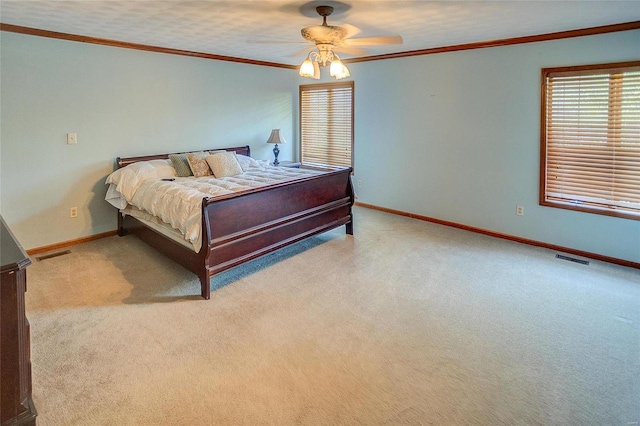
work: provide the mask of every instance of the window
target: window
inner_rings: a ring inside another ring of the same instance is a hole
[[[353,102],[354,82],[345,82],[322,84],[300,85],[300,141],[301,162],[306,163],[353,167],[353,113],[354,109]]]
[[[542,69],[542,99],[540,205],[557,207],[640,220],[640,61],[614,64]]]

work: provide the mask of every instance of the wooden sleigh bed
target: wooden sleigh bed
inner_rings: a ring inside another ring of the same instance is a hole
[[[118,213],[118,235],[133,234],[197,275],[201,283],[201,296],[206,299],[210,299],[210,278],[216,274],[314,235],[345,225],[347,234],[353,234],[353,221],[352,210],[354,195],[351,179],[351,167],[327,168],[325,173],[295,180],[252,189],[232,194],[202,199],[202,247],[198,253],[176,242],[131,216]],[[168,153],[148,156],[117,158],[117,169],[136,162],[170,158]],[[223,148],[250,157],[250,146]]]

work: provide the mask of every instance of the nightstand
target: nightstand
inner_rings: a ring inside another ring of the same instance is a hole
[[[279,167],[300,168],[301,164],[300,162],[286,161],[280,161],[278,165],[278,167]],[[270,164],[273,165],[273,163]]]

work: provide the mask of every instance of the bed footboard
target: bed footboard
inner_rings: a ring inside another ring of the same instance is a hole
[[[279,184],[253,190],[241,194],[203,200],[203,230],[207,230],[203,237],[203,251],[206,247],[205,260],[205,273],[200,275],[202,287],[202,297],[210,299],[210,277],[218,273],[306,238],[329,230],[344,225],[348,234],[353,234],[352,206],[355,199],[350,177],[351,168],[344,168],[291,183]]]

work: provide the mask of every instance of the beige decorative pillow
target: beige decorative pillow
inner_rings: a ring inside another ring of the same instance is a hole
[[[200,152],[195,153],[185,153],[186,157],[192,172],[195,177],[211,176],[212,172],[206,160],[208,153]]]
[[[206,157],[206,161],[213,172],[214,176],[217,178],[234,176],[243,173],[243,170],[238,161],[235,152],[227,152],[223,153],[218,153]]]

